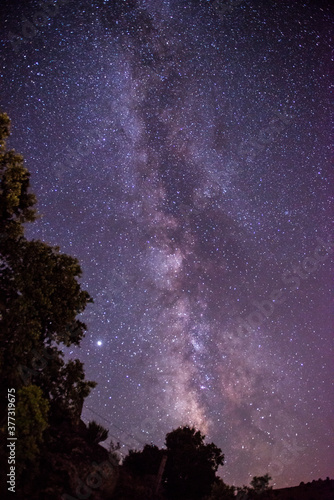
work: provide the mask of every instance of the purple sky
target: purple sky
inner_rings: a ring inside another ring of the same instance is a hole
[[[177,0],[119,1],[67,1],[45,4],[44,10],[34,1],[4,1],[1,51],[2,107],[12,118],[11,146],[24,155],[42,218],[28,228],[27,235],[61,247],[63,251],[79,258],[83,271],[82,285],[95,299],[83,316],[89,328],[80,348],[68,353],[84,361],[87,377],[99,383],[85,403],[83,416],[86,421],[94,419],[110,429],[110,435],[130,447],[140,449],[144,443],[163,444],[165,434],[180,425],[194,424],[224,451],[226,463],[219,473],[228,484],[248,484],[252,476],[269,472],[276,487],[290,486],[331,475],[333,468],[332,320],[330,302],[332,246],[330,227],[330,114],[329,110],[330,2],[282,0],[219,2]]]

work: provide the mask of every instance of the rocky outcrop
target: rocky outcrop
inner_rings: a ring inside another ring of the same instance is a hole
[[[86,438],[87,429],[85,424],[81,421],[76,426],[67,421],[52,426],[48,430],[45,440],[45,445],[42,451],[39,467],[39,473],[36,477],[30,478],[27,470],[22,482],[24,486],[18,489],[16,499],[25,500],[74,500],[83,498],[93,500],[109,500],[116,486],[118,477],[118,465],[116,460],[105,448],[98,444],[89,442]]]

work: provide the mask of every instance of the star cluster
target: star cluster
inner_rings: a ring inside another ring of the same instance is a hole
[[[81,347],[68,353],[85,361],[86,376],[99,384],[86,401],[82,417],[99,419],[123,445],[123,452],[151,441],[162,446],[165,433],[182,424],[196,425],[223,450],[227,462],[220,473],[227,483],[241,485],[255,475],[270,473],[276,486],[287,486],[330,475],[332,458],[329,445],[332,437],[330,278],[332,243],[330,232],[330,116],[329,112],[330,16],[329,2],[258,1],[214,2],[184,0],[72,1],[59,2],[5,2],[2,44],[2,108],[11,116],[14,132],[10,144],[24,155],[43,217],[26,230],[29,236],[60,246],[63,251],[79,258],[83,271],[82,286],[95,298],[82,317],[89,327]]]

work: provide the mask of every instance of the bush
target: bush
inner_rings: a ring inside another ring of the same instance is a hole
[[[18,440],[17,461],[19,465],[18,470],[19,474],[24,469],[31,466],[31,464],[37,463],[40,452],[40,447],[43,442],[43,434],[48,425],[48,418],[49,404],[47,400],[43,398],[41,389],[33,384],[20,389],[18,393],[17,414],[16,425]]]
[[[98,443],[106,440],[108,436],[109,431],[94,421],[90,421],[88,425],[87,432],[87,440],[91,443]]]

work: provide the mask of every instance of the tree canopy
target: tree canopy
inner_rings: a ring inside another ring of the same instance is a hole
[[[80,416],[83,402],[96,383],[85,380],[83,365],[78,359],[65,362],[62,347],[74,344],[79,346],[87,326],[76,318],[92,300],[87,291],[82,290],[79,281],[81,270],[78,260],[39,240],[30,241],[24,236],[25,223],[36,221],[35,197],[30,191],[30,174],[24,165],[23,158],[13,150],[7,150],[6,141],[10,134],[10,120],[7,114],[0,114],[0,378],[0,413],[1,433],[5,429],[4,424],[6,416],[7,388],[14,387],[19,398],[17,409],[19,426],[18,446],[24,450],[21,455],[28,459],[37,456],[43,433],[53,418],[68,418],[76,421]],[[22,425],[24,415],[28,419],[26,425]]]
[[[167,434],[165,444],[167,449],[160,449],[154,445],[145,445],[142,451],[131,450],[124,461],[124,469],[135,479],[153,477],[157,478],[160,467],[163,463],[163,457],[167,457],[163,473],[161,487],[165,498],[188,500],[202,499],[210,493],[212,486],[217,480],[216,474],[218,467],[224,463],[224,456],[221,451],[214,443],[205,444],[205,437],[200,431],[185,425],[176,429]],[[151,487],[156,488],[157,483],[153,481]],[[150,483],[146,481],[142,484],[150,484]]]
[[[210,495],[205,497],[205,500],[235,500],[235,492],[236,488],[234,486],[230,486],[226,484],[219,478],[217,478],[215,482],[213,484],[211,490]]]
[[[249,500],[258,499],[267,500],[272,498],[271,491],[272,493],[272,488],[269,484],[271,478],[267,472],[264,476],[254,476],[250,483],[252,487],[245,486],[237,488],[238,494],[236,499],[245,500]]]
[[[255,493],[260,494],[265,492],[272,488],[270,486],[269,488],[269,483],[272,478],[268,475],[270,474],[266,474],[263,476],[254,476],[250,484],[251,484],[252,487]]]
[[[23,157],[13,150],[7,151],[6,146],[6,141],[10,134],[10,119],[6,113],[1,113],[0,116],[0,235],[5,235],[15,237],[23,235],[23,223],[28,222],[33,222],[36,218],[36,210],[33,208],[36,202],[35,194],[29,193],[29,184],[30,174],[23,164]]]
[[[210,492],[211,487],[215,480],[218,467],[224,464],[224,456],[221,449],[217,447],[214,443],[204,444],[205,436],[200,431],[190,427],[180,427],[166,435],[167,461],[164,476],[168,498],[178,499],[199,499]]]
[[[159,466],[164,452],[156,446],[152,444],[150,445],[146,444],[142,451],[130,450],[128,455],[124,458],[124,466],[131,474],[135,476],[154,475],[158,475]]]

